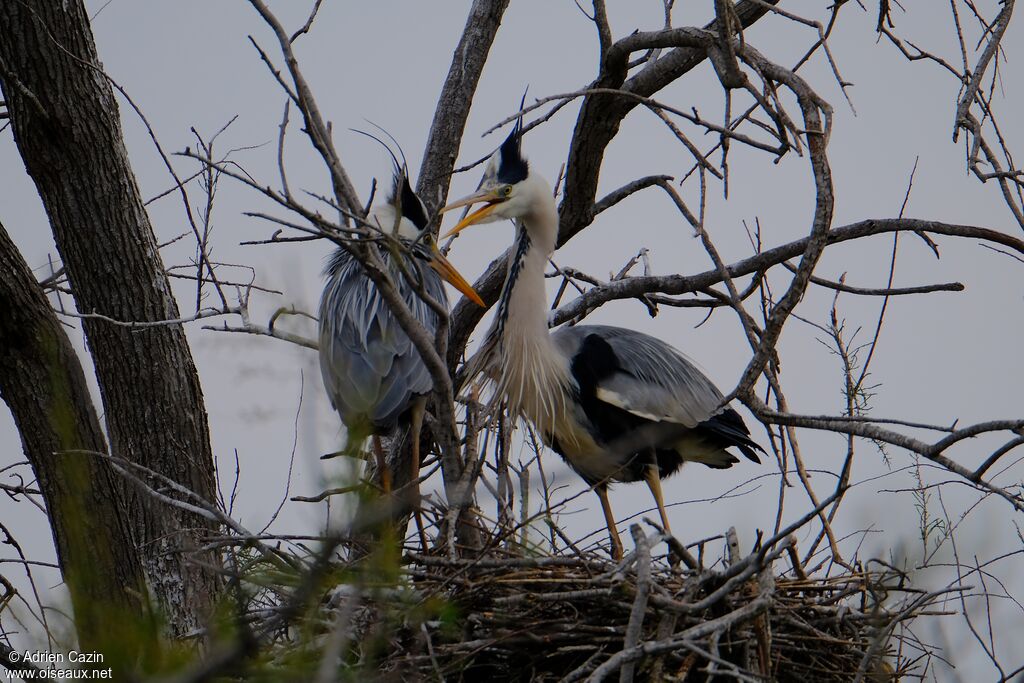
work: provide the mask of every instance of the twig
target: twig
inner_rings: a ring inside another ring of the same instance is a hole
[[[635,543],[637,581],[636,586],[636,592],[627,627],[623,644],[623,650],[632,649],[639,644],[646,612],[648,595],[650,591],[651,575],[651,557],[647,538],[640,526],[633,523],[629,528]],[[631,660],[624,664],[620,672],[619,683],[633,683],[637,661]]]

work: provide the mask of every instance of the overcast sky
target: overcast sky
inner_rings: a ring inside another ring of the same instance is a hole
[[[898,215],[916,159],[917,170],[906,216],[989,227],[1021,236],[994,183],[982,185],[965,170],[963,145],[951,142],[958,83],[933,65],[907,62],[873,33],[877,8],[847,4],[830,45],[857,111],[848,106],[820,53],[801,73],[836,109],[829,151],[837,196],[834,225]],[[938,238],[942,259],[913,235],[901,237],[895,285],[963,281],[967,291],[892,299],[873,365],[872,415],[943,424],[1022,416],[1022,264],[969,241]],[[251,34],[276,57],[272,37],[245,1],[89,1],[100,56],[108,72],[144,111],[166,150],[196,146],[191,126],[207,137],[237,116],[217,144],[256,178],[276,184],[276,136],[285,100],[246,37]],[[390,162],[379,146],[347,130],[374,121],[400,140],[413,170],[417,169],[436,100],[470,3],[377,2],[326,2],[312,32],[299,42],[298,53],[325,117],[331,120],[345,166],[364,199],[374,177],[387,182]],[[315,494],[337,477],[317,459],[341,441],[339,422],[325,401],[315,353],[274,340],[205,331],[196,323],[189,332],[203,383],[223,486],[231,489],[236,451],[242,469],[236,515],[251,530],[261,529],[286,494]],[[459,163],[488,154],[502,138],[480,133],[514,111],[527,84],[531,98],[572,91],[588,84],[596,72],[596,31],[571,0],[516,0],[506,14],[472,109]],[[808,232],[814,204],[807,159],[791,154],[779,162],[733,145],[728,200],[712,185],[707,211],[707,227],[727,262],[751,254],[743,224],[759,221],[766,247],[796,239]],[[665,195],[650,190],[616,206],[554,256],[556,262],[605,278],[646,246],[654,274],[696,273],[712,265]],[[836,524],[846,556],[878,557],[911,567],[921,554],[911,455],[891,447],[887,463],[869,443],[858,445],[853,488]],[[327,243],[241,247],[238,242],[269,237],[275,227],[241,215],[266,204],[226,178],[217,189],[212,256],[218,261],[255,267],[259,284],[284,292],[252,302],[257,321],[284,304],[315,313]],[[675,532],[687,543],[736,525],[744,548],[775,522],[779,468],[743,462],[726,472],[691,465],[665,486]],[[735,314],[722,309],[703,326],[700,309],[665,309],[653,320],[636,300],[607,305],[591,320],[643,329],[681,348],[727,393],[750,357]],[[841,413],[841,367],[809,325],[791,319],[781,343],[782,380],[794,413]],[[629,117],[605,158],[599,195],[647,174],[685,175],[692,160],[654,115],[638,107]],[[39,276],[56,253],[43,211],[7,130],[0,134],[0,217]],[[816,275],[865,287],[884,287],[893,239],[888,235],[828,250]],[[1009,505],[991,499],[974,508],[957,535],[960,557],[988,558],[1020,547]],[[897,30],[957,63],[960,59],[946,7],[928,0],[903,1],[908,13],[896,12]],[[570,105],[523,142],[532,167],[553,181],[564,161],[579,105]],[[1007,61],[996,103],[1011,149],[1022,150],[1019,46],[1024,35],[1018,18],[1002,43]],[[746,33],[746,39],[774,62],[792,66],[815,40],[815,31],[769,16]],[[121,103],[127,143],[144,197],[154,197],[172,184],[140,120]],[[722,93],[707,63],[657,96],[666,103],[720,121]],[[466,230],[449,257],[472,280],[512,239],[508,224]],[[0,516],[33,559],[54,560],[45,518],[32,507],[0,497]],[[803,455],[822,496],[827,495],[845,453],[845,439],[835,435],[802,434]],[[297,127],[292,128],[286,157],[292,187],[327,192],[327,176]],[[611,1],[609,9],[615,37],[662,26],[660,1]],[[571,502],[560,519],[573,537],[604,538],[597,498],[587,493]],[[964,680],[991,673],[983,654],[955,617],[944,622]],[[842,296],[839,315],[866,342],[876,321],[881,300]],[[150,206],[159,241],[166,242],[187,230],[180,198],[172,195]],[[288,502],[272,530],[313,533],[323,525],[323,507]],[[645,486],[616,487],[612,503],[620,519],[652,507]],[[0,468],[23,459],[10,415],[0,410]],[[979,499],[973,489],[953,484],[940,490],[947,513],[955,520]],[[555,455],[546,453],[545,470],[569,498],[582,486]],[[949,452],[967,467],[981,463],[997,441],[978,438]],[[811,291],[796,313],[825,324],[832,292]],[[1012,594],[1024,591],[1024,566],[1007,561],[992,568]],[[712,3],[677,3],[676,26],[706,22]],[[287,26],[299,27],[308,3],[274,2]],[[784,8],[814,19],[827,20],[822,2],[785,1]],[[996,600],[996,622],[1019,627],[1022,612],[1008,600]],[[786,518],[796,518],[808,510],[806,496],[795,486],[787,491]],[[167,265],[187,263],[193,251],[186,239],[163,250]],[[1013,667],[1023,663],[1008,633],[995,645]],[[195,288],[186,283],[177,287],[182,314],[194,312]],[[474,189],[479,169],[454,178],[453,197]],[[934,571],[918,575],[923,585],[942,586],[950,576]],[[58,575],[41,571],[39,587],[47,596]],[[926,484],[951,479],[925,466],[921,472]],[[997,478],[1002,485],[1021,481],[1020,467]],[[756,439],[767,445],[765,431],[744,413]],[[221,273],[246,282],[248,269],[225,269]],[[174,162],[183,177],[196,166],[181,158]],[[686,129],[703,149],[715,140]],[[0,564],[0,574],[15,579],[21,569]],[[924,639],[939,637],[933,623],[920,629]],[[190,187],[192,205],[203,203],[198,186]],[[788,280],[781,271],[772,279],[778,292]],[[929,514],[942,515],[935,490]],[[993,17],[995,2],[981,2],[982,11]],[[290,327],[313,337],[310,324]]]

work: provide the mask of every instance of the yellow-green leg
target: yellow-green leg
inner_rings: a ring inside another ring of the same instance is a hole
[[[608,496],[606,484],[600,484],[595,487],[595,491],[600,499],[612,547],[612,558],[616,561],[622,560],[623,555],[623,546],[618,533],[614,516],[612,512]]]
[[[386,461],[386,458],[379,435],[374,434],[372,438],[373,448],[376,459],[377,468],[380,474],[381,487],[384,495],[389,495],[391,491],[391,473]]]
[[[420,398],[413,404],[411,414],[411,432],[412,444],[411,449],[410,484],[413,488],[411,497],[414,517],[420,539],[422,550],[425,555],[428,551],[428,544],[420,508],[419,474],[421,461],[420,456],[420,436],[426,404],[425,398]]]
[[[663,494],[661,485],[660,474],[657,464],[648,466],[645,475],[645,480],[655,499],[664,531],[668,534],[672,535],[669,522],[664,504]]]

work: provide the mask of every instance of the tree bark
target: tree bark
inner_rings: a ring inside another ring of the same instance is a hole
[[[0,77],[17,147],[42,198],[79,311],[123,321],[163,321],[180,317],[124,146],[117,102],[98,59],[85,8],[81,0],[31,2],[0,2]],[[135,329],[88,317],[83,322],[103,400],[112,453],[162,473],[211,502],[215,494],[214,469],[202,391],[182,326],[172,325]],[[215,556],[195,551],[201,538],[213,529],[209,520],[161,504],[124,482],[128,518],[132,523],[150,589],[173,634],[182,635],[202,625],[219,590]]]
[[[425,148],[417,184],[417,193],[427,206],[429,216],[433,216],[432,229],[436,232],[441,222],[435,211],[445,204],[453,171],[465,130],[465,126],[479,80],[509,0],[475,0],[470,10],[460,41],[454,52],[449,71],[440,95]]]
[[[0,396],[9,406],[46,505],[62,574],[70,591],[80,645],[106,652],[108,644],[128,645],[133,639],[114,633],[120,625],[138,623],[143,611],[139,600],[145,585],[138,554],[124,508],[123,484],[106,461],[82,453],[86,451],[106,452],[107,448],[78,357],[45,296],[2,224],[0,224],[0,365]]]

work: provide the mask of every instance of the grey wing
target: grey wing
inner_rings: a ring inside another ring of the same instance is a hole
[[[597,325],[586,325],[559,329],[551,336],[570,360],[589,335],[595,334],[608,343],[618,360],[619,369],[601,378],[596,387],[596,398],[641,417],[658,422],[673,422],[692,429],[724,410],[722,393],[696,366],[674,347],[657,338],[631,329]]]
[[[328,267],[328,281],[320,302],[320,363],[323,380],[333,406],[348,426],[368,421],[378,428],[389,428],[409,406],[414,396],[429,392],[433,383],[420,355],[361,266],[344,251],[339,250]],[[416,294],[413,287],[393,268],[392,274],[414,315],[431,334],[437,329],[437,316]],[[421,268],[425,291],[444,306],[448,304],[441,280],[433,270]],[[420,266],[410,258],[407,265],[411,271]]]

